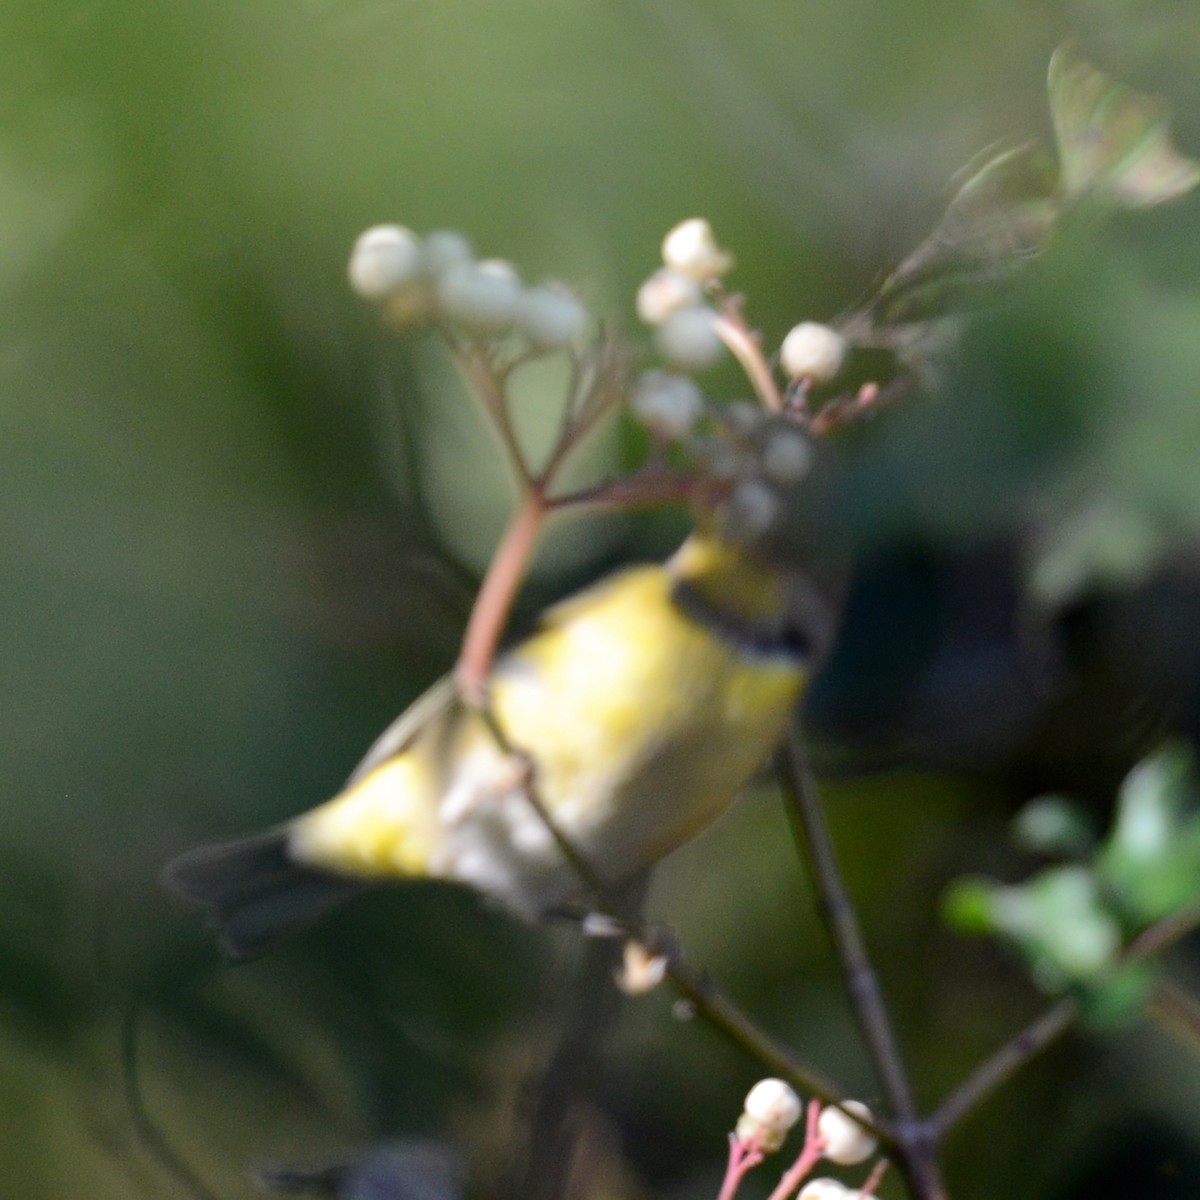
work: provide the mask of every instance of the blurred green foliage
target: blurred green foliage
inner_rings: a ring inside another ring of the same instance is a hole
[[[568,935],[516,927],[462,895],[429,886],[368,899],[271,958],[232,971],[155,886],[159,864],[195,840],[275,822],[332,791],[388,719],[452,661],[477,566],[508,495],[494,455],[423,350],[389,340],[343,286],[344,257],[355,233],[378,219],[465,230],[480,249],[577,282],[595,309],[632,329],[632,294],[673,221],[702,212],[740,257],[736,280],[771,345],[795,321],[850,306],[935,224],[955,169],[993,140],[1051,139],[1043,77],[1052,48],[1085,31],[1084,53],[1142,90],[1169,94],[1181,147],[1200,147],[1200,17],[1161,3],[757,5],[754,12],[684,0],[431,5],[377,0],[217,0],[201,5],[0,2],[0,697],[0,1097],[0,1175],[26,1199],[179,1195],[182,1185],[139,1133],[125,1078],[133,1066],[144,1111],[216,1198],[252,1196],[251,1163],[329,1159],[381,1137],[429,1135],[460,1140],[483,1188],[503,1166],[530,1073],[553,1046],[577,947]],[[937,927],[937,898],[947,879],[971,870],[1020,879],[1025,865],[999,834],[1012,807],[1050,787],[1101,805],[1162,728],[1200,732],[1195,378],[1200,318],[1200,206],[1193,200],[1070,235],[969,330],[942,392],[881,417],[849,440],[847,517],[862,563],[840,647],[810,706],[836,835],[924,1101],[931,1103],[1039,1003],[1002,956]],[[1072,1041],[990,1103],[950,1149],[950,1181],[971,1197],[1117,1195],[1086,1176],[1102,1152],[1142,1162],[1142,1197],[1193,1196],[1200,1093],[1194,1062],[1141,1026],[1109,1042]],[[767,788],[660,872],[651,906],[751,1009],[859,1095],[876,1098],[785,827]],[[655,996],[626,1009],[598,1073],[590,1131],[613,1194],[714,1195],[728,1128],[757,1069]],[[538,575],[529,608],[624,555],[662,551],[679,524],[660,517],[592,532]],[[120,1034],[130,1008],[139,1014],[132,1062]]]

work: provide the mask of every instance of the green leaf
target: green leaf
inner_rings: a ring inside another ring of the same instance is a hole
[[[994,898],[998,888],[993,882],[975,877],[958,879],[948,888],[943,898],[943,915],[948,924],[967,935],[982,935],[997,932]]]
[[[1142,94],[1102,72],[1080,58],[1071,44],[1058,48],[1051,60],[1048,77],[1049,99],[1061,164],[1061,187],[1064,197],[1072,202],[1095,195],[1125,209],[1149,207],[1179,197],[1200,183],[1200,164],[1178,153],[1168,131],[1168,109],[1160,99]]]
[[[925,320],[979,304],[1040,250],[1057,217],[1056,204],[1048,197],[1048,183],[1032,157],[1030,144],[983,154],[964,170],[965,177],[933,232],[901,263],[882,285],[874,306],[878,321],[885,324]]]
[[[1114,828],[1097,860],[1097,869],[1107,890],[1136,927],[1142,928],[1200,899],[1200,814],[1196,805],[1198,790],[1193,757],[1185,744],[1171,741],[1130,771],[1122,786]]]
[[[1105,906],[1091,870],[1073,865],[1044,870],[1020,886],[1005,886],[983,879],[963,879],[954,884],[943,900],[946,918],[964,933],[1000,935],[1023,955],[1039,988],[1057,994],[1103,979],[1113,966],[1121,947],[1121,929]]]
[[[1086,813],[1079,805],[1063,797],[1047,795],[1033,800],[1023,808],[1013,822],[1013,838],[1021,848],[1033,853],[1072,859],[1089,858],[1095,849],[1096,840],[1094,831]]]
[[[1081,989],[1078,996],[1083,1021],[1093,1029],[1108,1030],[1128,1022],[1141,1014],[1157,975],[1155,968],[1148,963],[1129,963],[1121,966],[1109,974]]]
[[[1025,954],[1037,983],[1047,991],[1064,991],[1071,985],[1095,980],[1111,967],[1121,947],[1121,930],[1104,904],[1091,870],[1075,865],[1048,869],[1035,876],[1021,888],[1007,889],[1001,915],[1003,929]]]

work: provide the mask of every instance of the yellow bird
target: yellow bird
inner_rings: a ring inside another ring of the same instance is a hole
[[[618,884],[693,837],[719,815],[777,745],[831,627],[829,600],[810,569],[772,547],[731,542],[711,532],[695,532],[666,563],[628,568],[550,609],[536,633],[497,659],[489,679],[492,711],[506,738],[533,763],[537,792],[559,830],[605,884]],[[517,914],[536,919],[586,890],[526,793],[526,781],[476,711],[463,704],[449,678],[432,687],[379,738],[337,796],[282,826],[251,838],[196,848],[167,866],[167,885],[215,915],[225,950],[238,958],[253,954],[370,882],[432,877],[467,884]]]

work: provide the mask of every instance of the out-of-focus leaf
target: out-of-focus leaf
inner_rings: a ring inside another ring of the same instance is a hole
[[[1095,848],[1096,841],[1091,822],[1082,807],[1061,796],[1043,796],[1032,801],[1021,810],[1013,824],[1013,838],[1021,848],[1034,853],[1072,859],[1089,857]]]
[[[1064,197],[1072,202],[1093,195],[1125,208],[1149,207],[1179,197],[1200,183],[1200,164],[1178,153],[1168,132],[1168,111],[1161,99],[1143,95],[1085,62],[1071,45],[1060,47],[1051,59],[1048,78],[1050,106],[1061,161],[1061,187]]]
[[[1122,943],[1119,925],[1105,907],[1091,871],[1074,865],[1044,870],[1022,885],[1008,887],[982,880],[964,880],[956,884],[947,895],[946,912],[949,919],[965,932],[990,932],[1001,936],[1021,952],[1038,986],[1047,992],[1062,993],[1080,984],[1087,985],[1103,978],[1113,965]]]
[[[1073,865],[1051,868],[1038,874],[1022,887],[1005,889],[998,894],[995,911],[998,927],[1022,950],[1039,985],[1049,991],[1063,991],[1073,984],[1095,981],[1110,967],[1121,946],[1121,928],[1105,906],[1092,873],[1085,868]]]
[[[1082,1019],[1092,1028],[1103,1029],[1120,1025],[1138,1016],[1143,1009],[1156,976],[1153,965],[1146,963],[1129,963],[1120,967],[1102,980],[1091,985],[1079,995]]]
[[[1096,863],[1101,879],[1123,911],[1140,928],[1200,899],[1200,814],[1196,807],[1197,790],[1194,761],[1188,748],[1180,743],[1169,743],[1137,766],[1122,785],[1115,827]]]
[[[1024,955],[1036,985],[1051,993],[1071,992],[1082,1002],[1084,1018],[1095,1025],[1113,1025],[1141,1010],[1153,978],[1154,964],[1121,956],[1129,936],[1195,903],[1200,895],[1200,814],[1195,803],[1199,791],[1193,754],[1184,743],[1168,743],[1141,762],[1123,781],[1113,830],[1094,857],[1086,852],[1095,842],[1085,817],[1070,801],[1051,795],[1032,802],[1018,818],[1015,833],[1029,848],[1088,857],[1089,861],[1051,867],[1012,887],[973,877],[957,881],[947,892],[943,908],[947,921],[967,934],[992,934],[1009,942]]]
[[[943,896],[943,914],[948,924],[965,934],[980,935],[997,932],[994,917],[994,903],[997,885],[990,881],[975,877],[956,880]]]
[[[1008,281],[1021,266],[1040,249],[1057,216],[1057,205],[1048,197],[1049,183],[1027,144],[989,153],[966,168],[965,178],[932,234],[898,266],[882,285],[874,306],[877,321],[884,324],[903,323],[948,315],[979,304],[992,290]]]
[[[1095,588],[1127,585],[1143,579],[1169,548],[1169,540],[1149,516],[1134,505],[1105,496],[1064,511],[1046,525],[1033,550],[1028,585],[1033,596],[1042,603],[1055,607],[1067,604]]]

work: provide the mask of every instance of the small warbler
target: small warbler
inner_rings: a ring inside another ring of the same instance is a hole
[[[488,681],[491,712],[513,750],[502,749],[483,716],[461,700],[451,678],[434,685],[385,731],[334,798],[279,827],[245,839],[198,847],[168,864],[167,886],[215,915],[227,954],[248,957],[369,883],[432,877],[467,884],[516,914],[535,919],[578,896],[586,888],[528,794],[531,785],[556,827],[603,884],[619,884],[694,836],[720,814],[775,747],[833,628],[827,586],[810,564],[811,536],[800,553],[779,537],[730,538],[711,528],[697,530],[666,563],[630,567],[549,609],[537,631],[497,659]],[[511,750],[519,751],[533,772],[523,771]]]

